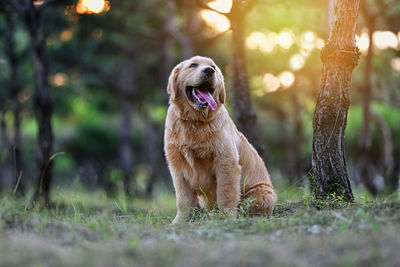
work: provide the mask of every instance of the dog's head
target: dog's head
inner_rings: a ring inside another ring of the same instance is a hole
[[[167,90],[170,96],[170,102],[176,104],[181,109],[185,110],[187,114],[189,111],[210,113],[216,110],[225,102],[225,90],[223,76],[220,69],[216,65],[212,59],[199,56],[195,56],[178,64],[172,71],[170,76]]]

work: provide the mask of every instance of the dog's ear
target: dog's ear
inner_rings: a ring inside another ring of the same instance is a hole
[[[168,94],[170,95],[172,100],[176,98],[177,93],[178,89],[177,86],[177,81],[178,77],[181,67],[182,64],[178,64],[171,72],[170,76],[169,77],[167,89]]]
[[[224,104],[225,103],[226,95],[225,88],[224,84],[222,84],[219,95],[219,100],[221,104]]]

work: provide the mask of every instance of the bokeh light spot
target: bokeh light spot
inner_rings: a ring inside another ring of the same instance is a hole
[[[230,23],[228,19],[225,16],[213,11],[207,10],[202,10],[200,13],[201,18],[206,22],[206,24],[215,30],[219,32],[223,32],[229,30],[230,28]]]
[[[276,77],[272,74],[270,73],[266,73],[263,77],[263,82],[265,87],[268,93],[269,92],[273,92],[279,89],[280,85],[280,79]]]
[[[391,62],[391,67],[392,65],[393,70],[400,73],[400,57],[395,57],[397,58],[393,58]]]
[[[361,53],[365,55],[367,52],[369,48],[370,42],[368,34],[366,32],[362,32],[360,36],[356,35],[356,44],[359,49],[360,49]]]
[[[72,39],[73,34],[72,30],[68,29],[67,29],[63,31],[62,31],[60,35],[60,39],[65,42],[66,42]]]
[[[77,13],[82,14],[97,14],[102,12],[107,11],[110,9],[110,5],[109,1],[105,0],[79,0],[78,5],[77,3],[76,9]]]
[[[294,35],[291,30],[287,29],[285,29],[281,31],[278,36],[279,45],[284,49],[286,49],[286,50],[290,48],[294,42],[295,38]]]
[[[265,53],[269,53],[273,51],[274,47],[273,43],[269,42],[268,39],[267,35],[263,34],[265,33],[257,32],[252,32],[246,39],[246,44],[249,49],[254,49],[252,50],[258,49],[262,52]]]
[[[68,80],[68,76],[64,73],[58,72],[60,73],[55,74],[51,79],[51,81],[52,85],[58,87],[62,86],[66,84]]]
[[[298,54],[291,56],[289,63],[291,69],[295,71],[299,70],[303,67],[305,63],[305,59],[302,55]]]
[[[231,10],[232,6],[232,0],[215,0],[213,1],[208,3],[208,7],[209,6],[214,9],[220,12],[227,13]]]
[[[282,71],[284,72],[280,73],[278,77],[279,77],[280,83],[284,88],[288,88],[293,85],[294,81],[295,81],[295,77],[293,73],[289,71]]]
[[[390,31],[375,31],[372,36],[373,43],[375,47],[379,50],[383,50],[389,48],[398,49],[399,47],[399,41],[395,33],[394,33]]]
[[[315,47],[320,50],[325,46],[325,41],[321,38],[317,38],[315,42]]]

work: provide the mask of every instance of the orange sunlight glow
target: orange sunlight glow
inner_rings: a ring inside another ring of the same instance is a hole
[[[43,4],[45,2],[42,0],[38,0],[33,2],[34,6],[39,6]]]
[[[77,13],[82,14],[98,14],[102,12],[107,11],[110,9],[110,2],[106,0],[79,0],[78,5],[77,3],[76,9]]]
[[[200,13],[201,18],[206,22],[206,24],[216,31],[218,32],[222,32],[226,31],[230,29],[230,23],[229,21],[225,16],[213,11],[209,10],[204,10],[200,11]]]
[[[227,13],[229,13],[232,7],[232,0],[215,0],[213,1],[208,3],[208,7],[209,6],[214,9],[220,12]]]

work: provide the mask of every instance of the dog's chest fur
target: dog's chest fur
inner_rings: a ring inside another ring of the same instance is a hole
[[[179,132],[175,132],[178,138],[179,142],[178,146],[182,157],[184,160],[185,164],[182,164],[181,169],[184,173],[185,177],[190,184],[193,190],[207,190],[212,187],[212,183],[215,183],[215,171],[214,167],[215,149],[218,141],[217,130],[214,129],[214,125],[210,124],[199,124],[187,123],[189,124],[182,123]]]

